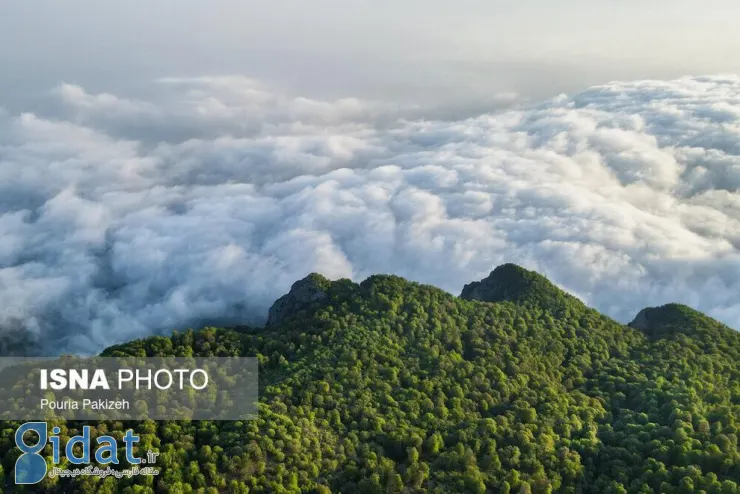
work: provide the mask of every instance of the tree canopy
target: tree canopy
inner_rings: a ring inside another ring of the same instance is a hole
[[[374,275],[360,284],[314,276],[315,286],[300,285],[310,298],[284,299],[268,327],[207,328],[138,340],[108,348],[102,355],[175,356],[254,356],[260,360],[260,412],[257,420],[234,422],[94,422],[98,434],[134,429],[142,435],[141,448],[160,450],[158,477],[49,479],[27,491],[111,493],[302,493],[464,493],[622,493],[740,493],[740,458],[737,420],[740,415],[740,334],[689,307],[674,304],[645,310],[629,325],[621,324],[589,308],[536,273],[507,264],[456,297],[437,288],[386,275]],[[17,423],[3,422],[0,433],[3,472],[9,477],[19,452],[12,442]],[[61,422],[63,443],[85,423]]]

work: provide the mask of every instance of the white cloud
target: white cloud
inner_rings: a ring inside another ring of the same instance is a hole
[[[273,93],[252,80],[236,77],[160,80],[156,86],[167,89],[150,101],[136,101],[109,94],[92,94],[77,86],[63,84],[52,93],[60,104],[42,112],[0,116],[0,327],[26,330],[48,349],[91,352],[110,344],[165,329],[208,323],[264,320],[268,306],[296,280],[311,271],[360,280],[373,273],[394,273],[458,293],[465,283],[480,278],[501,262],[517,262],[541,271],[594,306],[625,322],[644,306],[674,301],[686,302],[739,328],[740,238],[740,78],[725,76],[610,84],[538,104],[457,121],[425,119],[425,109],[354,100],[318,101]]]

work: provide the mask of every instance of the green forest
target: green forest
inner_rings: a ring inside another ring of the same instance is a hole
[[[485,280],[467,285],[459,297],[439,289],[387,275],[375,275],[358,284],[346,279],[331,281],[315,273],[293,285],[292,291],[274,304],[266,327],[204,328],[138,340],[105,349],[103,356],[252,356],[260,359],[260,418],[246,421],[96,422],[94,433],[116,435],[131,427],[142,436],[140,448],[158,450],[160,475],[126,478],[49,478],[25,489],[12,485],[12,470],[19,453],[12,439],[19,422],[1,423],[0,448],[6,492],[159,493],[604,493],[740,493],[740,452],[737,445],[740,414],[740,333],[687,306],[673,304],[642,310],[628,326],[591,309],[538,274],[508,263],[495,269]],[[84,422],[59,422],[63,440],[79,432]]]

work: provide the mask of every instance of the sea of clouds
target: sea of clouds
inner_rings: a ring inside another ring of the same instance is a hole
[[[170,329],[211,324],[261,323],[273,301],[309,272],[361,280],[373,273],[392,273],[459,293],[465,283],[482,278],[501,262],[515,262],[536,270],[604,312],[626,323],[643,307],[677,300],[702,310],[737,328],[740,320],[740,77],[725,76],[608,84],[536,104],[521,105],[468,119],[452,120],[427,109],[350,99],[320,101],[285,95],[242,77],[165,79],[154,82],[147,100],[94,93],[75,85],[60,85],[29,113],[0,112],[0,331],[8,338],[37,343],[42,353],[95,352],[108,345]]]

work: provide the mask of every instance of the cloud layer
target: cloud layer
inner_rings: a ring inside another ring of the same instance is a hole
[[[394,273],[458,293],[465,283],[480,278],[501,262],[516,262],[547,274],[552,280],[604,312],[626,322],[641,308],[678,300],[740,328],[740,194],[740,79],[729,76],[611,84],[537,104],[461,120],[447,120],[429,110],[356,100],[320,101],[274,93],[243,77],[158,80],[148,102],[89,92],[78,86],[64,84],[53,91],[42,112],[0,115],[0,326],[4,333],[39,342],[43,352],[94,352],[110,344],[162,331],[207,323],[261,322],[271,303],[297,279],[312,271],[360,280],[373,273]]]

